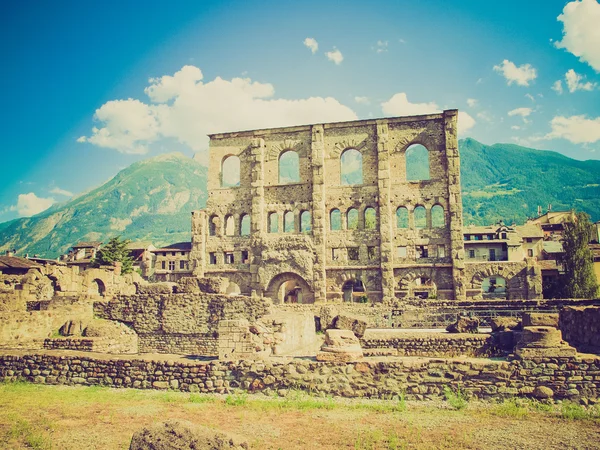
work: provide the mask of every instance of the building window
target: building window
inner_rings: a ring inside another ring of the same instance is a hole
[[[209,234],[210,236],[214,236],[218,233],[216,233],[218,221],[218,216],[211,216],[209,219]]]
[[[445,245],[438,245],[437,250],[438,250],[437,254],[438,258],[443,258],[446,256],[445,249]]]
[[[362,155],[358,150],[352,149],[348,149],[341,154],[340,163],[341,185],[359,185],[363,183],[362,160]]]
[[[164,258],[165,257],[167,256],[167,252],[163,252],[162,254]]]
[[[237,156],[228,156],[223,159],[221,169],[221,187],[236,187],[240,185],[240,160]]]
[[[467,241],[469,241],[471,236],[467,234],[464,235],[464,240]]]
[[[407,256],[407,247],[405,246],[398,246],[397,249],[397,254],[398,258],[406,258]]]
[[[347,215],[347,229],[352,230],[354,230],[358,228],[358,212],[356,209],[352,208],[348,210]]]
[[[234,219],[232,215],[227,215],[225,218],[225,232],[226,236],[233,236],[235,233],[235,228]]]
[[[338,248],[332,248],[332,260],[335,261],[339,260],[340,256],[340,249]]]
[[[376,247],[374,246],[368,246],[367,249],[368,260],[372,260],[376,259]]]
[[[232,252],[226,252],[224,253],[225,259],[225,264],[234,264],[234,253]]]
[[[482,236],[480,235],[474,235],[474,240],[478,241],[482,240]]]
[[[178,252],[172,252],[172,256],[176,256],[176,253]]]
[[[301,229],[300,229],[302,233],[310,233],[312,228],[311,221],[311,213],[308,211],[303,211],[300,216],[300,223]]]
[[[406,177],[407,181],[430,180],[429,154],[427,148],[420,144],[415,144],[408,147],[406,151]]]
[[[244,264],[248,264],[249,262],[249,253],[247,250],[243,250],[241,253],[242,263]]]
[[[268,232],[271,233],[278,233],[278,214],[275,212],[273,212],[269,214],[268,219]]]
[[[507,239],[507,233],[502,233],[501,236],[502,239]]]
[[[494,239],[494,235],[492,234],[488,234],[487,236],[488,240],[492,240]]]
[[[428,250],[427,246],[416,246],[417,259],[426,258],[428,258]]]
[[[417,206],[414,210],[413,214],[414,216],[414,220],[415,228],[420,229],[426,228],[426,211],[425,207],[421,206]]]
[[[209,264],[214,265],[218,264],[217,263],[216,253],[212,252],[210,252],[209,255]]]
[[[286,211],[284,215],[284,233],[294,233],[295,231],[295,222],[294,213],[290,211]]]
[[[185,255],[185,252],[181,251],[183,252],[180,252],[180,255],[183,256]]]
[[[180,263],[180,270],[184,270],[187,269],[187,261],[185,261],[181,260]]]
[[[528,243],[532,243],[533,239],[531,238],[526,238],[526,242]]]
[[[397,228],[401,229],[408,228],[409,226],[409,216],[408,211],[406,207],[399,207],[396,211],[396,216]]]
[[[279,158],[279,184],[295,183],[300,182],[299,167],[299,158],[298,154],[294,151],[289,150],[282,153]]]
[[[175,269],[175,261],[169,261],[169,269],[170,271],[174,271]]]
[[[359,248],[357,247],[350,247],[348,248],[347,249],[348,255],[348,259],[351,260],[355,261],[359,260]]]
[[[330,213],[330,230],[335,231],[341,230],[341,212],[337,209],[333,209]]]
[[[250,235],[250,216],[247,214],[243,214],[240,221],[240,233],[242,236],[246,236]]]
[[[469,249],[469,258],[474,259],[475,257],[475,250],[471,249],[470,251]]]
[[[440,205],[434,205],[431,210],[431,215],[432,227],[435,228],[441,228],[445,226],[445,219],[444,208]]]
[[[534,255],[533,249],[528,249],[527,252],[528,253],[528,257],[533,257]]]
[[[163,270],[166,269],[166,262],[164,261],[161,262],[161,267]]]
[[[375,209],[371,207],[367,207],[364,212],[364,217],[365,229],[375,229],[376,225],[377,217]]]

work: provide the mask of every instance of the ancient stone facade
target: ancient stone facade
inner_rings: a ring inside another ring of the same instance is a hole
[[[210,135],[209,197],[205,210],[192,212],[192,235],[191,268],[196,276],[221,276],[230,279],[230,292],[248,294],[252,292],[272,298],[277,303],[306,303],[336,301],[390,302],[410,296],[425,296],[446,299],[465,299],[460,170],[457,137],[457,110],[449,110],[439,114],[303,126]],[[415,177],[409,170],[417,148],[425,150],[424,159],[429,172]]]

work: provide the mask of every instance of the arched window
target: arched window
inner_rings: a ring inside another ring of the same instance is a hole
[[[357,229],[358,227],[358,219],[359,215],[357,210],[353,208],[352,208],[347,211],[347,217],[346,215],[347,223],[347,229]]]
[[[209,228],[209,235],[211,236],[215,236],[217,235],[218,221],[219,221],[218,216],[214,215],[209,218],[208,224]]]
[[[251,228],[250,217],[248,214],[243,214],[240,221],[240,233],[242,236],[246,236],[250,235]]]
[[[275,212],[273,212],[269,214],[268,219],[268,232],[271,233],[278,233],[278,214]]]
[[[445,222],[444,209],[441,205],[434,205],[432,209],[431,210],[431,214],[432,228],[440,228],[445,226]]]
[[[294,151],[289,150],[282,153],[279,158],[279,184],[293,183],[300,182],[299,167],[299,158],[298,154]]]
[[[354,149],[348,149],[343,152],[340,159],[341,168],[340,172],[341,176],[341,185],[358,185],[363,183],[362,158],[362,154],[358,151]]]
[[[311,218],[311,213],[308,211],[304,211],[301,213],[300,220],[300,224],[301,226],[300,231],[303,233],[310,233],[312,229]]]
[[[233,216],[229,215],[225,217],[225,232],[226,236],[233,236],[235,233],[235,228]]]
[[[332,209],[330,213],[330,230],[334,231],[341,230],[341,213],[339,209]]]
[[[414,216],[414,224],[415,228],[426,228],[427,224],[426,223],[426,211],[424,207],[422,206],[417,206],[414,210],[413,214]]]
[[[377,217],[375,209],[371,207],[367,207],[364,212],[364,217],[365,229],[375,229],[376,227],[377,221]]]
[[[406,207],[400,207],[396,210],[396,214],[397,228],[401,228],[400,229],[409,227],[409,216],[408,211]]]
[[[295,231],[295,222],[294,213],[290,211],[286,211],[284,215],[284,233],[294,233]]]
[[[429,157],[429,153],[426,147],[420,144],[413,144],[407,148],[405,155],[406,161],[406,177],[407,181],[430,180]]]
[[[221,187],[235,187],[240,185],[240,160],[237,156],[228,156],[223,160],[221,170]]]

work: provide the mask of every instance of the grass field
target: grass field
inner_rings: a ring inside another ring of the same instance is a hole
[[[431,402],[406,402],[402,397],[391,400],[353,400],[312,397],[300,392],[291,392],[284,399],[243,393],[223,396],[158,391],[88,387],[49,386],[20,383],[0,384],[0,448],[69,449],[127,449],[133,432],[141,427],[169,419],[183,419],[244,437],[254,449],[484,449],[488,448],[499,449],[587,449],[600,448],[600,406],[586,408],[567,402],[555,406],[532,401],[514,400],[496,404],[467,402],[459,393],[447,392],[447,401]]]

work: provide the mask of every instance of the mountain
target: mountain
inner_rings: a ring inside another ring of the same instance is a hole
[[[113,236],[120,235],[133,241],[151,241],[157,246],[190,239],[190,212],[205,205],[207,197],[206,188],[207,168],[180,153],[171,153],[138,162],[119,172],[116,176],[100,187],[62,204],[53,205],[50,209],[32,217],[18,219],[0,224],[0,251],[16,249],[18,255],[33,254],[54,257],[64,253],[74,244],[81,241],[106,241]]]
[[[98,188],[32,217],[18,219],[0,224],[0,251],[15,248],[20,256],[26,253],[54,257],[66,252],[70,246],[80,241],[107,240],[115,234],[133,240],[152,241],[156,246],[190,240],[190,211],[204,207],[207,197],[206,187],[207,169],[196,161],[177,153],[163,155],[136,163],[118,173],[114,178]],[[545,210],[550,203],[553,210],[576,209],[588,212],[594,220],[600,220],[600,160],[577,161],[555,152],[535,150],[510,144],[498,144],[487,146],[472,139],[464,139],[459,142],[461,157],[461,177],[465,224],[491,224],[499,221],[522,223],[528,218],[536,215],[538,204]]]
[[[510,144],[498,144],[487,146],[468,138],[459,142],[461,161],[461,178],[464,215],[464,223],[481,225],[494,223],[501,219],[507,222],[523,223],[527,218],[536,216],[538,204],[545,211],[550,203],[553,211],[573,209],[585,211],[596,221],[600,219],[600,160],[578,161],[552,151],[536,150]]]

